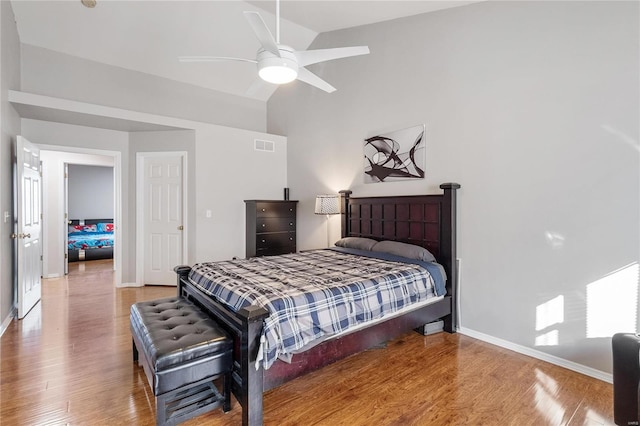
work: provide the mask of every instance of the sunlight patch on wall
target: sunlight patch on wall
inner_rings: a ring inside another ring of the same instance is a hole
[[[559,343],[559,330],[552,330],[544,334],[537,336],[535,340],[535,346],[557,346]]]
[[[560,295],[536,307],[536,331],[542,331],[547,329],[550,327],[564,322],[564,295]],[[548,331],[543,334],[537,336],[535,340],[535,346],[555,346],[559,344],[559,332],[556,328]]]
[[[625,133],[607,124],[601,124],[601,128],[612,135],[617,137],[619,141],[624,143],[636,150],[640,152],[640,144],[637,140]]]
[[[587,338],[610,337],[619,332],[636,332],[637,306],[639,275],[639,264],[635,262],[620,269],[602,278],[587,285],[587,327],[586,334]]]
[[[564,322],[564,295],[560,295],[536,307],[536,332],[555,324],[559,324]]]
[[[562,235],[558,233],[550,231],[546,231],[545,234],[545,238],[547,242],[552,248],[557,249],[562,248],[565,242],[565,237]]]

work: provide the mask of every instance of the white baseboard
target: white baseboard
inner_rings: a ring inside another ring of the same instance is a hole
[[[120,283],[116,284],[116,288],[138,287],[144,287],[143,283],[142,285],[141,285],[135,282],[127,282],[129,283],[122,282],[124,283]]]
[[[61,275],[57,273],[53,274],[49,274],[43,277],[45,279],[59,278]]]
[[[13,307],[7,318],[5,318],[0,326],[0,337],[1,337],[8,327],[13,319],[16,317],[17,311],[16,307]]]
[[[457,329],[460,333],[477,339],[507,349],[571,370],[597,379],[609,383],[613,383],[613,375],[605,372],[552,355],[524,346],[520,345],[463,327]]]

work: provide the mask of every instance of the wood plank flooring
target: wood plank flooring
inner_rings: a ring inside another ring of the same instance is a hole
[[[268,392],[264,396],[265,425],[613,425],[612,388],[610,384],[458,334],[442,333],[426,337],[409,333],[380,348],[358,354]],[[0,425],[155,425],[154,398],[142,370],[132,362],[128,312],[133,302],[175,295],[175,288],[155,287],[114,289],[110,260],[72,263],[69,277],[44,280],[42,301],[22,321],[14,320],[0,340]],[[233,399],[233,410],[227,414],[217,411],[185,423],[189,425],[237,425],[241,423],[240,406]]]

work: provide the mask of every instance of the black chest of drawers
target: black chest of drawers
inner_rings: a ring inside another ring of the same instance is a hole
[[[283,201],[275,200],[245,200],[246,206],[246,258],[250,257],[285,254],[296,252],[296,207],[298,201],[292,200]]]

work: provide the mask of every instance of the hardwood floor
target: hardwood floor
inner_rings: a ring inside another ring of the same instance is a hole
[[[425,337],[411,332],[382,348],[366,351],[265,393],[265,425],[613,425],[612,388],[610,384],[458,334],[442,333]],[[174,295],[175,288],[155,287],[114,289],[110,260],[71,264],[69,277],[44,280],[42,301],[22,321],[14,320],[0,340],[0,425],[150,425],[155,424],[154,398],[142,370],[132,362],[128,312],[133,302]],[[217,411],[185,423],[189,425],[236,425],[241,423],[240,406],[233,399],[233,410],[227,414]]]

